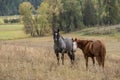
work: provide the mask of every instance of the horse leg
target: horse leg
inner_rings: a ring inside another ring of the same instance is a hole
[[[93,66],[95,66],[95,62],[94,57],[91,57],[93,62]]]
[[[72,63],[72,56],[70,52],[68,52],[68,55],[71,61],[71,65]]]
[[[74,64],[75,56],[74,52],[72,50],[72,64]]]
[[[59,53],[56,53],[57,61],[58,61],[57,63],[59,66]]]
[[[72,51],[68,53],[70,54],[69,55],[71,60],[71,64],[74,64],[75,56],[74,52]]]
[[[64,54],[63,52],[61,57],[62,61],[63,66],[64,64]]]
[[[103,55],[102,60],[102,66],[104,69],[104,64],[105,58]]]
[[[96,59],[97,61],[99,66],[101,66],[101,62],[100,57],[97,56]]]
[[[85,56],[84,57],[86,61],[86,70],[88,70],[88,56],[83,55]]]

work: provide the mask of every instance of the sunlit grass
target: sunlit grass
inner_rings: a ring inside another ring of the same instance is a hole
[[[0,25],[0,39],[6,40],[9,39],[17,39],[29,37],[30,36],[26,34],[23,29],[23,25],[19,24],[8,24],[10,25],[6,24],[8,25]]]
[[[22,31],[3,31],[5,32],[1,31],[0,34],[0,39],[6,40],[11,39],[16,39],[25,38],[29,36],[27,35]]]
[[[23,27],[25,27],[21,24],[7,24],[5,25],[0,25],[0,31],[12,31],[19,30],[23,30]]]

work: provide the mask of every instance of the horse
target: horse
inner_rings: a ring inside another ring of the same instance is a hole
[[[106,53],[106,48],[104,43],[100,40],[80,40],[79,38],[79,41],[76,37],[74,41],[76,41],[77,45],[77,47],[81,49],[84,55],[84,56],[86,63],[86,69],[88,69],[88,57],[91,57],[93,62],[93,65],[95,65],[95,61],[94,57],[96,57],[96,59],[100,67],[101,66],[101,64],[104,69],[104,64]]]
[[[71,64],[73,64],[75,59],[75,56],[74,52],[75,54],[75,49],[73,49],[74,42],[73,44],[72,38],[64,38],[60,35],[59,30],[60,29],[55,30],[57,29],[53,29],[53,33],[54,47],[54,51],[56,55],[58,63],[57,61],[58,65],[59,63],[59,54],[60,52],[62,56],[61,57],[63,66],[64,64],[64,54],[67,53],[71,61]]]

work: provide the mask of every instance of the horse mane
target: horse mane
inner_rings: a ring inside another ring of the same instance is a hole
[[[64,40],[63,36],[59,36],[63,39]]]
[[[88,43],[93,42],[93,40],[77,40],[78,46],[78,47],[82,48],[81,49],[85,47]],[[80,43],[80,44],[79,45],[79,43]]]

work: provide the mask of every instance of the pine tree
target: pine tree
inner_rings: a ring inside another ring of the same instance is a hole
[[[105,19],[104,23],[105,21],[105,24],[114,24],[119,23],[119,13],[118,12],[119,10],[116,4],[117,2],[117,0],[105,0],[105,6],[106,4],[105,12],[106,14]]]
[[[90,1],[92,0],[86,0],[85,5],[85,7],[83,11],[83,23],[87,26],[91,25],[95,25],[96,23],[96,19],[95,10],[92,2]]]

